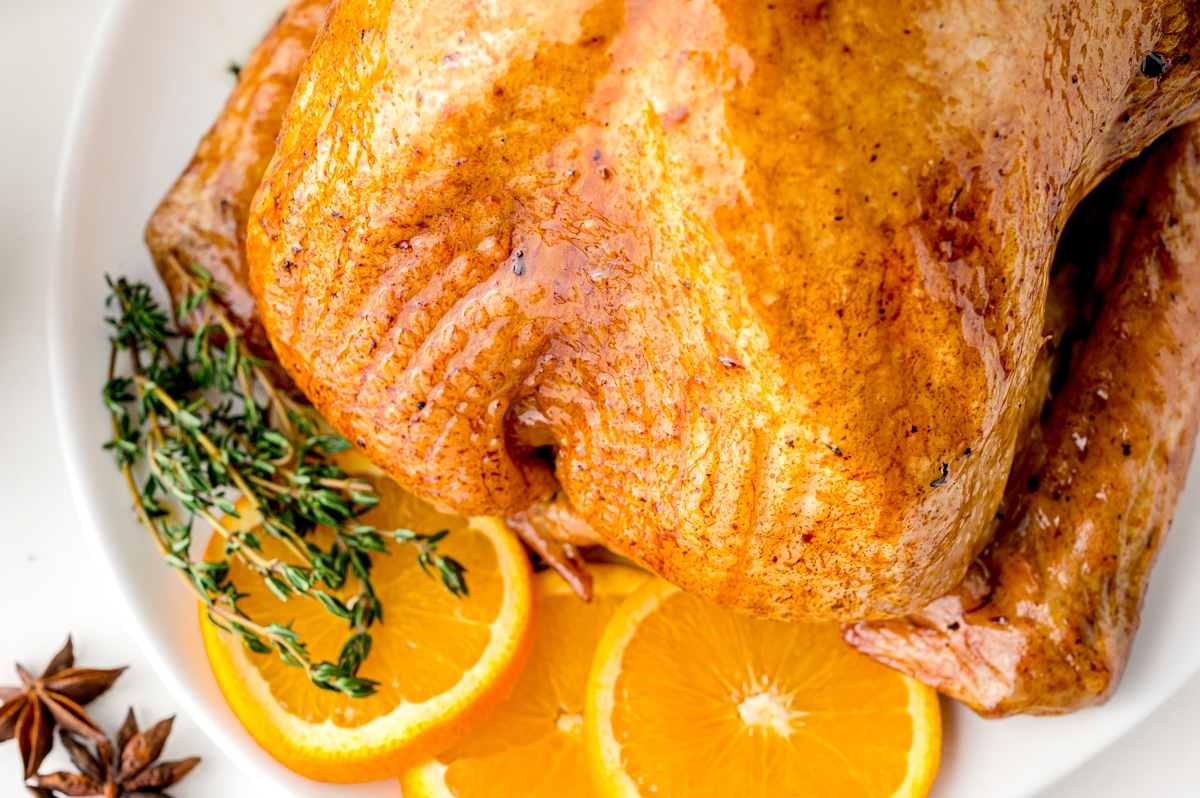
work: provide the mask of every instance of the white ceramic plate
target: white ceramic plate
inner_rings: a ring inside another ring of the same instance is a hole
[[[284,0],[110,0],[96,36],[68,135],[58,199],[58,250],[50,285],[50,341],[57,416],[72,485],[97,557],[106,565],[124,601],[131,627],[146,655],[183,706],[230,757],[251,774],[295,796],[309,798],[397,796],[394,781],[352,788],[321,786],[291,774],[264,754],[243,730],[221,698],[203,653],[194,601],[131,516],[129,498],[108,453],[100,449],[109,436],[109,422],[100,400],[108,350],[103,305],[106,273],[154,281],[154,272],[141,238],[144,221],[184,166],[233,85],[228,64],[243,60],[284,4]],[[1046,787],[1121,736],[1200,669],[1200,637],[1194,631],[1194,612],[1200,601],[1200,494],[1194,477],[1154,576],[1133,658],[1122,688],[1109,706],[1060,718],[984,722],[960,707],[947,704],[945,752],[936,797],[1021,798]]]

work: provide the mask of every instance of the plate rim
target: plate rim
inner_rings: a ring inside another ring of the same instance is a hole
[[[51,257],[47,275],[46,332],[53,413],[58,434],[59,445],[77,515],[92,554],[100,563],[122,611],[124,625],[159,679],[193,722],[238,768],[262,785],[285,794],[291,792],[221,729],[215,714],[169,663],[151,636],[137,599],[119,580],[115,559],[118,553],[106,542],[92,495],[94,487],[77,452],[86,439],[81,418],[72,410],[68,391],[69,337],[67,331],[71,241],[78,225],[78,206],[70,205],[82,182],[84,152],[88,134],[101,107],[99,99],[122,20],[133,11],[133,0],[105,0],[81,66],[64,133],[53,197]]]

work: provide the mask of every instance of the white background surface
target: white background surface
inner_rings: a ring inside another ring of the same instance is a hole
[[[93,562],[82,536],[69,492],[52,419],[45,338],[45,269],[51,252],[52,201],[63,131],[85,51],[101,6],[100,0],[0,0],[0,684],[12,683],[11,661],[39,669],[71,631],[82,663],[101,667],[128,664],[132,669],[115,690],[96,703],[94,714],[102,724],[115,728],[130,703],[145,723],[178,712],[175,703],[140,655],[120,618],[108,578]],[[1045,794],[1043,798],[1091,798],[1113,796],[1200,796],[1200,678],[1196,680],[1125,739]],[[166,756],[201,755],[206,763],[173,792],[180,798],[220,795],[224,798],[261,795],[186,717],[180,717]],[[19,757],[13,744],[0,748],[0,797],[21,796]],[[47,767],[64,764],[55,757]]]

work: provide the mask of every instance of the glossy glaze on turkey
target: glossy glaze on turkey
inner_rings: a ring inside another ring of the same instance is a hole
[[[390,473],[424,497],[461,511],[510,514],[560,489],[605,543],[694,592],[736,609],[792,620],[863,619],[915,610],[957,585],[982,547],[1009,470],[1027,381],[1039,346],[1048,273],[1059,228],[1079,199],[1107,173],[1195,111],[1197,10],[1192,3],[889,3],[885,14],[871,2],[803,3],[587,0],[395,3],[339,0],[310,56],[251,217],[247,246],[252,286],[280,360],[328,418]],[[1140,67],[1151,52],[1170,66],[1153,79]],[[537,452],[544,446],[554,451],[553,470]]]

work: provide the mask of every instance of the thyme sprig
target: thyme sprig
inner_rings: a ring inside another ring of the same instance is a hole
[[[358,698],[374,694],[377,682],[356,675],[372,649],[371,626],[383,620],[383,610],[371,582],[372,556],[389,554],[391,543],[415,546],[422,571],[439,576],[445,588],[455,595],[467,595],[464,566],[437,551],[446,531],[424,536],[406,528],[386,531],[361,523],[360,516],[379,502],[373,484],[349,477],[332,458],[351,447],[342,437],[325,432],[313,410],[294,401],[272,381],[265,363],[251,354],[213,296],[220,289],[198,265],[189,271],[172,261],[185,289],[176,317],[199,320],[190,336],[175,331],[146,284],[109,279],[112,336],[108,379],[102,396],[112,418],[113,440],[105,446],[113,452],[133,498],[136,518],[151,534],[167,563],[181,574],[207,608],[210,622],[239,636],[249,650],[263,654],[274,652],[286,663],[303,668],[314,685]],[[336,662],[313,662],[307,644],[290,624],[258,623],[238,606],[244,595],[229,579],[229,562],[243,563],[283,602],[298,597],[318,602],[327,612],[348,623],[349,633]],[[193,527],[198,521],[224,538],[224,561],[194,560],[191,555]],[[291,555],[287,561],[264,554],[260,532],[281,540]],[[333,540],[325,549],[315,543],[313,533],[319,525],[331,531]],[[122,353],[129,363],[128,373],[118,373]]]

